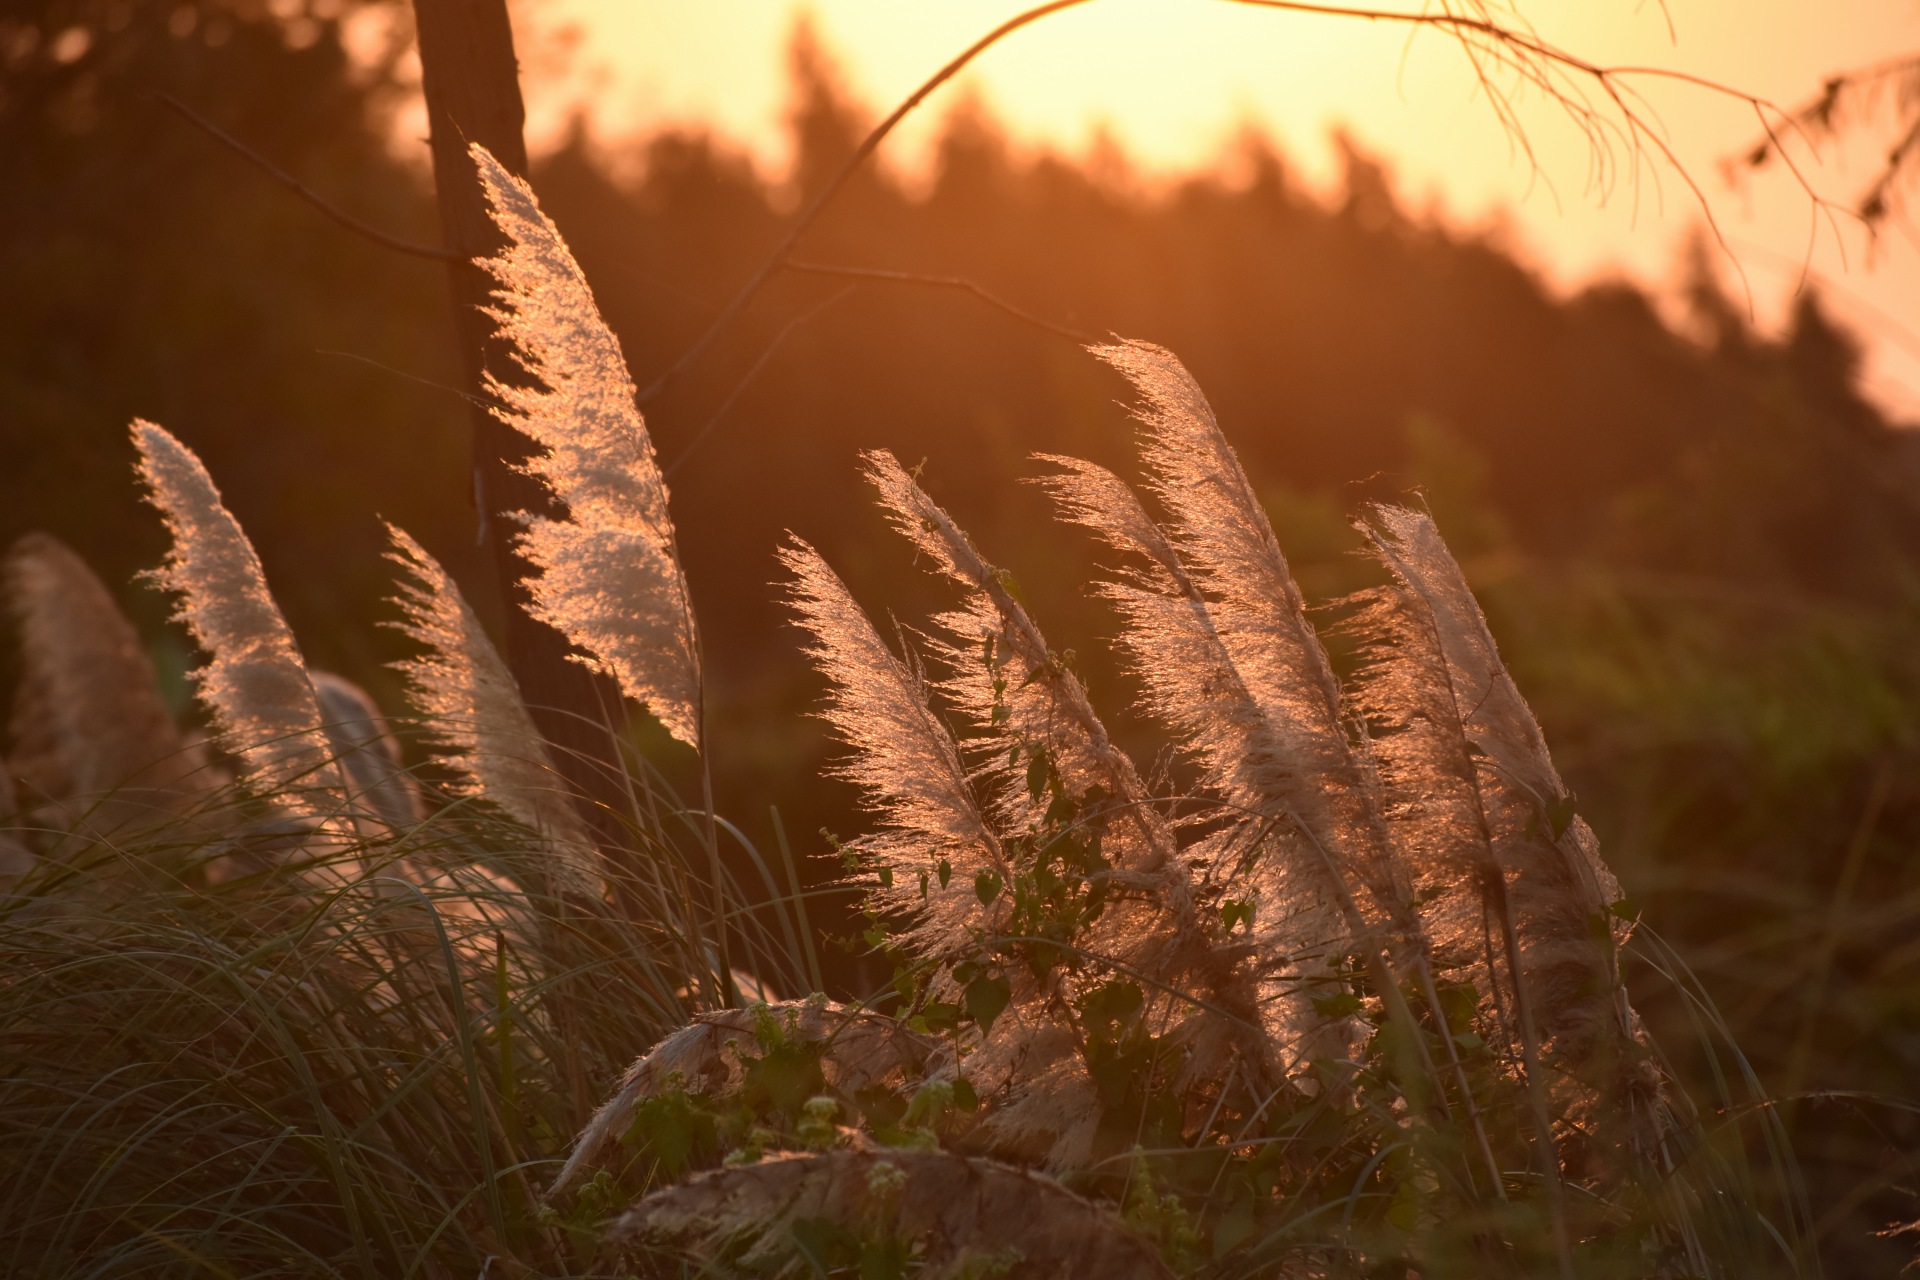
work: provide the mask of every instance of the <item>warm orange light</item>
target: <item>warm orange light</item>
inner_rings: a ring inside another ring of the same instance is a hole
[[[945,106],[972,91],[1025,143],[1080,150],[1105,129],[1150,176],[1194,169],[1218,160],[1239,128],[1252,124],[1279,139],[1309,183],[1336,179],[1328,132],[1343,127],[1393,167],[1404,199],[1467,226],[1501,226],[1517,249],[1565,287],[1612,272],[1654,283],[1671,274],[1682,236],[1705,221],[1698,197],[1649,146],[1638,159],[1617,137],[1601,160],[1564,112],[1533,90],[1513,98],[1536,167],[1498,122],[1454,41],[1399,25],[1266,11],[1218,0],[1096,0],[1012,36],[886,146],[886,160],[909,175],[922,165]],[[1011,0],[528,0],[519,11],[531,48],[571,27],[579,41],[566,74],[529,77],[534,142],[556,139],[571,114],[584,110],[603,141],[674,123],[704,125],[742,145],[775,174],[783,163],[784,48],[795,22],[806,13],[845,68],[854,92],[877,111],[891,105],[958,49],[1024,4]],[[1748,288],[1763,324],[1780,317],[1808,262],[1837,312],[1871,335],[1868,386],[1895,411],[1920,418],[1920,335],[1920,283],[1920,237],[1888,242],[1871,271],[1859,231],[1827,224],[1784,172],[1765,174],[1742,190],[1723,181],[1718,165],[1760,135],[1752,105],[1693,86],[1630,78],[1678,159],[1701,187],[1733,255],[1725,264],[1731,289]],[[1525,0],[1518,5],[1546,41],[1598,63],[1679,68],[1787,105],[1807,97],[1830,71],[1920,47],[1920,8],[1899,0],[1688,0]],[[1864,181],[1877,149],[1864,146],[1808,170],[1820,191],[1844,204]]]

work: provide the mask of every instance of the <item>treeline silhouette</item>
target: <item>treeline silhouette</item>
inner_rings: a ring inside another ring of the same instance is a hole
[[[1121,381],[1054,329],[1151,339],[1176,351],[1210,394],[1310,592],[1323,598],[1365,581],[1345,515],[1370,497],[1425,500],[1468,566],[1611,861],[1663,932],[1688,947],[1769,1084],[1904,1091],[1920,1069],[1920,906],[1908,860],[1920,833],[1919,438],[1861,395],[1856,342],[1806,293],[1781,337],[1759,335],[1698,255],[1685,333],[1624,283],[1558,296],[1497,242],[1413,215],[1395,198],[1391,173],[1350,143],[1334,194],[1309,193],[1272,142],[1249,134],[1222,169],[1156,188],[1107,165],[1021,150],[978,104],[949,114],[924,192],[865,170],[803,245],[807,263],[930,278],[922,281],[786,271],[703,361],[646,409],[664,460],[713,680],[718,807],[767,844],[773,806],[816,883],[837,870],[817,830],[858,830],[849,789],[819,779],[825,736],[804,714],[818,693],[770,587],[782,530],[814,542],[868,602],[933,603],[881,526],[856,475],[856,449],[890,447],[1005,565],[1097,688],[1125,684],[1100,643],[1112,623],[1082,589],[1093,557],[1018,479],[1035,451],[1069,452],[1133,471]],[[175,678],[192,657],[133,574],[161,557],[158,522],[133,499],[125,424],[136,414],[164,423],[203,456],[248,532],[310,661],[358,679],[395,706],[379,516],[413,530],[485,607],[497,607],[479,549],[442,268],[354,239],[157,103],[173,93],[358,217],[414,241],[436,237],[423,159],[391,153],[392,58],[368,68],[347,58],[331,7],[289,19],[242,0],[162,5],[36,0],[0,19],[0,539],[41,527],[72,543],[124,596]],[[538,167],[533,182],[579,257],[643,387],[688,349],[777,239],[786,215],[855,146],[869,113],[846,96],[820,43],[802,32],[791,59],[794,174],[774,183],[713,137],[670,131],[616,157],[578,137]],[[1835,1272],[1883,1270],[1900,1249],[1865,1234],[1911,1208],[1888,1189],[1847,1201],[1861,1177],[1904,1177],[1912,1121],[1810,1104],[1795,1119],[1818,1203],[1834,1206]],[[960,278],[1051,327],[1033,324],[938,279]],[[641,735],[671,771],[687,764],[659,735]],[[1649,1020],[1689,1014],[1649,999]]]
[[[1784,338],[1760,338],[1702,264],[1692,283],[1697,333],[1676,334],[1635,287],[1604,283],[1562,300],[1492,240],[1413,217],[1395,201],[1389,172],[1348,143],[1342,188],[1326,200],[1304,192],[1271,142],[1249,134],[1231,168],[1149,192],[1058,155],[1021,155],[977,106],[949,116],[929,192],[915,199],[871,169],[855,181],[801,251],[808,262],[966,279],[1031,314],[1087,334],[1143,336],[1179,351],[1210,391],[1262,483],[1336,505],[1432,483],[1439,472],[1484,472],[1480,497],[1522,550],[1845,598],[1884,600],[1908,579],[1920,541],[1920,449],[1860,395],[1855,344],[1805,293]],[[379,511],[437,534],[458,563],[472,526],[460,419],[450,377],[439,268],[351,238],[160,105],[154,94],[176,94],[366,220],[423,241],[434,239],[420,171],[391,159],[382,132],[395,87],[345,59],[335,20],[305,20],[298,37],[256,5],[124,6],[101,0],[46,0],[10,40],[0,123],[11,176],[0,216],[11,303],[4,310],[6,533],[43,525],[66,533],[117,577],[148,561],[157,537],[122,492],[123,422],[134,411],[175,423],[225,478],[314,644],[369,612],[380,570],[359,568]],[[1117,384],[1064,339],[950,287],[787,272],[715,350],[648,410],[672,479],[711,642],[722,656],[771,644],[770,546],[788,526],[837,551],[866,536],[851,455],[876,444],[928,462],[928,480],[971,517],[991,519],[1032,450],[1075,449],[1124,465],[1127,446]],[[538,167],[536,184],[585,265],[643,386],[687,348],[774,241],[788,208],[853,149],[867,114],[846,99],[819,44],[802,30],[792,53],[795,174],[776,187],[713,138],[677,131],[646,140],[637,182],[615,181],[608,160],[577,140]]]

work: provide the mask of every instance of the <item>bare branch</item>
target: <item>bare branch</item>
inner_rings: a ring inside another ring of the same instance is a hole
[[[735,385],[721,405],[687,443],[672,463],[666,467],[664,475],[670,480],[723,420],[740,396],[795,330],[808,321],[828,310],[858,289],[857,283],[845,287],[823,302],[791,319],[772,340],[747,372]]]
[[[787,260],[782,265],[784,269],[795,272],[873,281],[909,284],[952,289],[968,293],[1023,322],[1082,345],[1102,341],[1099,336],[1048,321],[994,295],[972,280],[961,277],[932,276],[881,269]]]
[[[419,244],[391,236],[349,215],[313,191],[300,181],[168,93],[155,93],[153,97],[194,125],[241,156],[340,226],[384,247],[407,255],[442,261],[462,261],[462,255],[442,247]]]
[[[1091,0],[1051,0],[1004,21],[942,67],[880,122],[792,223],[782,240],[695,344],[639,394],[638,400],[643,406],[656,398],[703,354],[783,264],[803,236],[852,175],[900,121],[939,87],[992,45],[1020,29],[1054,13],[1086,3]]]

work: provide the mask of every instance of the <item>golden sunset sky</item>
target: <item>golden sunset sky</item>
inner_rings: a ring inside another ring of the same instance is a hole
[[[1537,169],[1503,129],[1453,40],[1396,24],[1253,9],[1217,0],[1097,0],[1014,34],[933,98],[882,150],[882,163],[910,179],[925,170],[929,140],[953,105],[972,94],[1025,146],[1083,154],[1102,135],[1120,144],[1145,184],[1218,163],[1248,125],[1274,136],[1306,184],[1323,188],[1338,177],[1330,131],[1343,127],[1393,168],[1404,204],[1467,229],[1490,229],[1562,289],[1622,273],[1658,289],[1673,279],[1686,237],[1706,222],[1700,202],[1668,163],[1613,143],[1596,180],[1595,152],[1559,109],[1530,91],[1516,102]],[[669,124],[707,128],[751,156],[770,179],[783,173],[784,53],[795,23],[808,14],[858,98],[877,117],[966,44],[1025,5],[1007,0],[514,0],[528,74],[529,130],[536,149],[553,146],[577,113],[605,146]],[[1833,227],[1783,170],[1727,182],[1722,165],[1761,135],[1752,105],[1688,83],[1632,78],[1676,155],[1701,188],[1728,247],[1718,260],[1729,289],[1769,328],[1781,318],[1806,265],[1834,311],[1869,341],[1868,390],[1901,416],[1920,422],[1920,232],[1908,218],[1889,228],[1876,250],[1843,218]],[[1788,106],[1810,98],[1829,72],[1920,49],[1920,0],[1665,0],[1517,0],[1542,39],[1598,64],[1679,69]],[[1848,147],[1796,154],[1814,188],[1846,207],[1854,203],[1887,139],[1883,129]],[[1416,8],[1415,0],[1383,0],[1383,8]]]

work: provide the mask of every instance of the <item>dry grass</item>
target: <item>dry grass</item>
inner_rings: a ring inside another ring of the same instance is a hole
[[[1142,484],[1066,458],[1043,484],[1119,558],[1101,588],[1175,768],[1144,772],[1117,744],[1068,655],[1051,648],[1017,586],[887,453],[865,460],[885,513],[954,601],[890,646],[822,557],[797,540],[783,554],[791,600],[829,689],[824,712],[876,824],[843,848],[892,984],[856,1005],[813,999],[740,1008],[732,990],[804,990],[788,887],[728,880],[712,805],[689,806],[632,757],[621,848],[598,847],[472,611],[428,552],[395,529],[403,629],[424,651],[405,667],[437,786],[407,777],[384,719],[362,692],[306,668],[246,541],[196,457],[158,427],[138,425],[147,479],[176,537],[163,578],[209,657],[198,686],[240,782],[182,792],[168,820],[109,837],[75,811],[183,750],[104,590],[44,541],[15,550],[9,574],[31,679],[13,772],[39,789],[0,912],[0,1170],[12,1274],[542,1274],[1047,1275],[1765,1276],[1811,1270],[1789,1158],[1756,1089],[1690,1103],[1639,1022],[1621,976],[1635,925],[1456,564],[1425,513],[1379,508],[1364,523],[1385,584],[1338,604],[1337,662],[1205,397],[1169,352],[1130,342],[1094,349],[1139,391]],[[702,747],[697,637],[660,475],[623,366],[575,263],[533,196],[480,158],[504,230],[501,321],[543,388],[503,392],[566,516],[528,522],[537,609],[678,738]],[[78,626],[95,625],[127,717],[73,692],[59,653]],[[1670,979],[1713,1036],[1712,1008],[1677,970]]]

